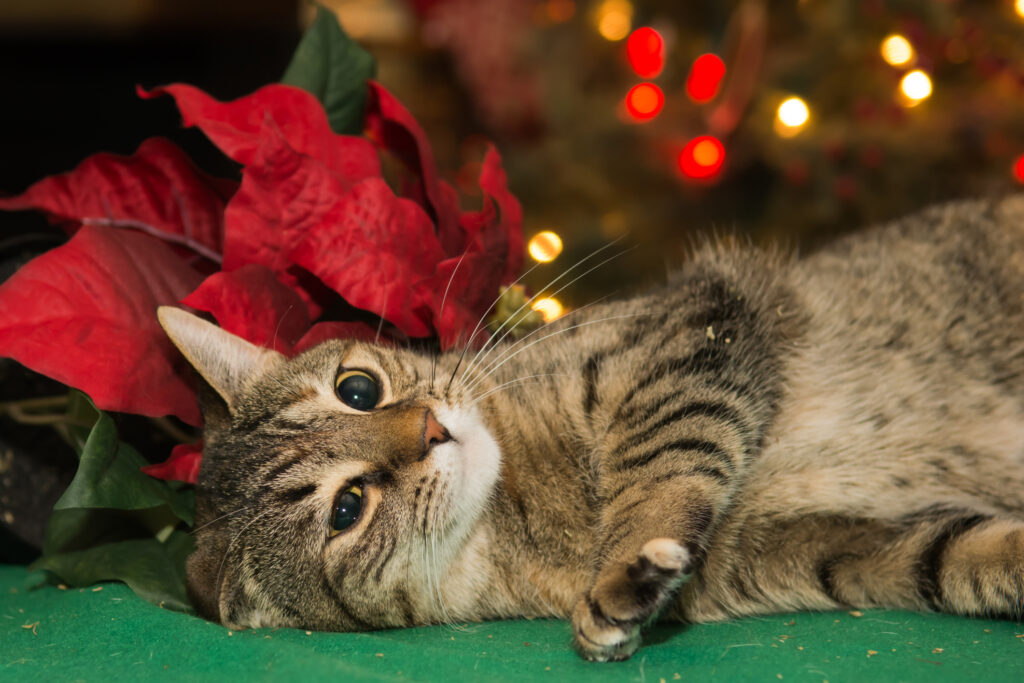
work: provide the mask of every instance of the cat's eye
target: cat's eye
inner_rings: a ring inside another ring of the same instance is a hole
[[[349,370],[341,374],[336,381],[336,394],[343,403],[352,408],[362,411],[369,411],[377,405],[380,395],[379,387],[375,379],[365,372],[358,370]]]
[[[330,530],[329,535],[333,537],[354,525],[359,519],[363,504],[363,495],[362,488],[356,485],[352,485],[339,493],[334,502],[330,518]]]

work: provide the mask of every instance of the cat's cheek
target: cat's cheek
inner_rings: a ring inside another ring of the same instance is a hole
[[[439,420],[449,431],[456,440],[438,447],[447,450],[446,456],[450,458],[453,475],[454,494],[452,501],[454,522],[472,522],[478,517],[491,494],[500,472],[501,458],[500,448],[475,409],[440,408],[436,411]]]

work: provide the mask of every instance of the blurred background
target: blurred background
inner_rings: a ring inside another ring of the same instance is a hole
[[[694,236],[710,231],[812,250],[838,234],[946,199],[1006,193],[1024,184],[1024,0],[323,0],[378,61],[378,79],[403,101],[429,132],[443,175],[463,192],[467,209],[480,200],[473,193],[485,143],[493,139],[503,154],[512,190],[523,203],[531,257],[544,263],[527,280],[534,292],[592,250],[620,237],[624,253],[557,296],[566,308],[662,279],[666,268],[681,261]],[[222,177],[238,173],[197,131],[183,129],[170,98],[141,101],[134,86],[189,82],[222,99],[236,98],[280,77],[313,10],[304,0],[1,0],[0,5],[0,159],[0,193],[18,193],[43,176],[69,169],[98,150],[129,154],[146,138],[159,135],[175,140],[206,171]],[[66,464],[13,486],[11,448],[0,448],[0,527],[37,546],[45,515],[15,517],[10,509],[48,510],[71,476]],[[38,214],[5,214],[0,232],[0,280],[28,257],[62,239]],[[25,388],[9,363],[0,369],[1,398],[54,392],[36,385]],[[24,437],[44,452],[48,430]]]
[[[511,186],[524,205],[526,237],[548,230],[561,237],[562,254],[530,275],[529,284],[539,290],[554,274],[612,238],[633,249],[559,296],[567,306],[660,279],[697,233],[714,231],[811,249],[838,233],[905,213],[930,202],[1010,191],[1024,180],[1024,5],[1023,0],[456,0],[325,0],[345,26],[378,59],[378,78],[404,102],[429,132],[442,170],[473,206],[477,166],[487,139],[497,141],[509,172]],[[43,175],[64,171],[97,150],[130,153],[144,138],[159,134],[174,139],[211,173],[236,172],[196,131],[183,130],[170,99],[142,102],[133,87],[188,81],[223,99],[237,97],[279,78],[312,11],[305,0],[4,0],[0,5],[0,77],[5,95],[0,117],[3,152],[0,192],[18,192]],[[549,239],[534,252],[548,258],[556,240]],[[29,214],[14,216],[21,221],[42,220]]]

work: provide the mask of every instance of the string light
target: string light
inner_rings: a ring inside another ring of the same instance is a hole
[[[547,263],[553,261],[561,252],[563,248],[563,244],[559,235],[552,231],[542,231],[531,238],[528,244],[528,252],[533,259],[541,263]]]
[[[1024,0],[1016,0],[1015,5],[1015,11],[1020,17],[1024,18]]]
[[[905,103],[909,106],[914,106],[930,96],[932,93],[932,85],[931,80],[927,74],[923,71],[918,69],[910,72],[905,75],[901,81],[900,85],[900,89],[906,99]]]
[[[664,49],[665,45],[664,40],[657,31],[649,27],[641,27],[632,32],[629,37],[626,48],[628,60],[636,74],[642,78],[649,79],[654,78],[660,74],[664,67],[665,61]]]
[[[648,121],[657,116],[664,104],[664,95],[662,91],[657,85],[650,83],[641,83],[630,89],[626,96],[625,103],[626,110],[635,121]]]
[[[680,154],[678,161],[680,169],[687,177],[695,179],[709,180],[718,174],[725,160],[725,150],[721,142],[713,136],[706,135],[697,137],[688,142]]]
[[[721,58],[714,54],[708,53],[698,57],[691,68],[686,84],[686,92],[691,99],[698,103],[706,103],[713,99],[717,94],[722,80],[726,72],[726,67]]]
[[[1016,160],[1013,166],[1013,174],[1018,183],[1024,184],[1024,154],[1021,154]],[[1020,0],[1017,5],[1020,6],[1024,1],[1024,0]]]
[[[783,101],[779,106],[777,110],[775,130],[780,135],[784,137],[790,137],[798,133],[808,122],[810,115],[809,109],[805,101],[798,97],[793,96]]]
[[[618,41],[626,38],[629,34],[632,26],[633,6],[628,0],[606,0],[596,9],[597,28],[600,35],[608,41]]]
[[[900,66],[909,63],[914,57],[914,49],[908,40],[900,34],[891,34],[882,41],[880,51],[883,58],[887,63],[893,66]]]
[[[541,314],[545,322],[551,322],[562,316],[564,309],[563,305],[556,299],[552,297],[546,297],[536,300],[531,304],[531,308]]]

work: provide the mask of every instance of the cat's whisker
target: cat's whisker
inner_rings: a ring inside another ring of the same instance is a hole
[[[527,307],[535,301],[538,295],[534,295],[528,299],[515,311],[496,329],[491,337],[487,339],[467,366],[463,377],[467,377],[471,369],[475,367],[482,354],[485,359],[490,352],[494,348],[512,332],[515,326],[511,325],[499,338],[499,333]],[[538,291],[542,292],[549,288],[594,256],[617,243],[621,237],[609,243],[586,255],[567,268]],[[453,380],[458,369],[457,365],[449,382]],[[601,266],[608,261],[604,261],[597,266]],[[570,284],[580,278],[575,278]],[[584,275],[591,271],[587,270]]]
[[[549,325],[542,325],[529,332],[521,338],[514,340],[507,348],[502,349],[503,353],[507,353],[513,350],[518,346],[524,343],[536,334],[551,329]],[[567,320],[573,316],[578,316],[583,312],[601,303],[611,295],[606,295],[566,314],[562,319]],[[479,376],[479,371],[474,376],[470,376],[468,370],[464,377],[464,385],[476,385],[475,381]],[[481,361],[481,365],[486,358]]]
[[[243,526],[241,530],[233,537],[225,549],[223,558],[219,568],[216,580],[214,586],[220,586],[222,581],[224,568],[234,543],[239,539],[246,530],[262,517],[273,511],[273,507],[268,509],[257,515],[251,520]]]
[[[192,529],[187,533],[193,535],[199,531],[208,527],[226,518],[251,508],[251,506],[245,506],[220,516],[198,527]]]
[[[507,336],[514,329],[513,325],[499,338],[491,337],[494,342],[487,349],[487,342],[472,360],[467,368],[464,378],[468,378],[470,371],[478,366],[476,361],[479,357],[481,365],[491,353]],[[629,252],[632,248],[619,252],[591,267],[558,289],[546,296],[555,296],[563,291],[590,273],[613,260]],[[506,320],[503,326],[515,318],[525,307],[533,302],[544,292],[582,263],[582,261],[568,269],[561,275],[550,282],[536,294],[529,299]],[[616,242],[613,242],[605,246],[610,246]],[[485,354],[480,359],[481,353]]]
[[[542,377],[561,376],[565,377],[570,376],[565,373],[543,373],[519,378],[504,383],[496,387],[490,389],[482,395],[476,397],[471,401],[470,406],[474,406],[488,396],[494,393],[516,384]]]
[[[275,349],[277,348],[277,341],[279,337],[280,329],[283,324],[285,318],[288,314],[294,307],[293,305],[289,305],[289,306],[281,316],[278,321],[272,339],[272,343],[270,348]]]
[[[463,361],[488,313],[501,299],[501,293],[490,305],[478,321],[464,347],[448,381],[445,391],[446,395]],[[550,287],[563,277],[582,264],[602,251],[614,245],[623,238],[620,236],[607,244],[586,255],[570,266],[557,277],[545,286]],[[494,332],[491,339],[504,328],[506,324],[522,311],[524,306],[528,305],[535,297],[533,297],[522,306]],[[516,285],[543,263],[538,262],[519,276],[509,287]],[[488,345],[488,339],[468,366],[471,367],[481,351]]]
[[[451,274],[442,297],[442,301],[438,313],[438,321],[439,327],[443,320],[443,313],[450,288],[459,269],[468,252],[469,246],[467,246]],[[431,386],[433,386],[435,379],[437,356],[436,352],[432,351],[431,362]]]
[[[610,321],[636,317],[642,315],[642,313],[635,313],[617,316],[610,316],[574,325],[544,336],[528,344],[516,351],[503,357],[496,358],[497,365],[493,364],[484,370],[486,374],[475,380],[471,386],[467,387],[467,391],[471,391],[482,381],[493,374],[506,363],[519,354],[536,344],[572,330],[599,323]]]

